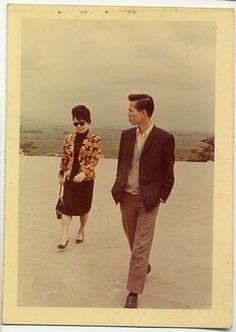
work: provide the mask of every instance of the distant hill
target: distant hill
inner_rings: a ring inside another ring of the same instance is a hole
[[[71,132],[75,129],[71,125],[61,126],[56,125],[52,126],[44,126],[39,124],[34,126],[22,122],[20,140],[21,152],[30,155],[45,155],[58,156],[61,154],[63,141],[67,133]],[[176,160],[194,160],[195,156],[192,151],[201,149],[204,144],[202,140],[210,136],[214,136],[210,133],[194,133],[182,131],[173,132],[176,142]],[[93,128],[91,129],[100,136],[102,141],[102,153],[105,158],[117,158],[120,137],[122,129],[120,128]]]

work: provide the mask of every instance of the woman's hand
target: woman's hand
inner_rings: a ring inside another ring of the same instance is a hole
[[[77,174],[73,179],[74,182],[79,183],[77,182],[82,182],[85,178],[86,176],[84,172],[81,172]]]

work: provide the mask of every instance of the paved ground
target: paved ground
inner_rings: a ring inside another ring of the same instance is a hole
[[[119,209],[113,202],[110,194],[110,190],[114,180],[116,169],[116,160],[101,160],[97,170],[97,177],[93,203],[83,245],[76,245],[74,241],[78,226],[78,218],[73,220],[70,230],[70,241],[67,249],[61,253],[55,249],[60,237],[60,223],[55,216],[55,206],[58,191],[57,176],[59,158],[53,157],[31,157],[21,156],[20,172],[19,252],[18,287],[18,304],[22,306],[122,308],[127,292],[125,288],[129,261],[129,249],[121,224]],[[197,163],[177,162],[175,167],[176,179],[175,187],[167,204],[162,206],[159,213],[151,256],[152,272],[147,278],[144,293],[139,300],[139,308],[188,309],[205,309],[211,307],[212,217],[213,163]]]

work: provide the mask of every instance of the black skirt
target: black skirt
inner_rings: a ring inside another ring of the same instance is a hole
[[[63,208],[62,213],[66,215],[73,216],[82,216],[89,212],[91,208],[92,200],[93,196],[94,180],[88,181],[83,181],[79,183],[76,183],[70,180],[71,181],[65,181],[64,185],[63,202]]]

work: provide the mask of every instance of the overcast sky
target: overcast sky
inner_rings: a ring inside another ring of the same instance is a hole
[[[71,124],[71,109],[74,105],[83,104],[90,108],[92,115],[92,122],[94,127],[110,126],[128,127],[127,114],[128,102],[127,95],[131,93],[147,93],[153,95],[156,106],[152,121],[159,126],[169,130],[214,131],[215,44],[216,28],[214,23],[202,22],[112,21],[47,20],[25,20],[22,29],[22,83],[21,114],[23,118],[33,119],[39,122],[44,121],[55,124]]]

